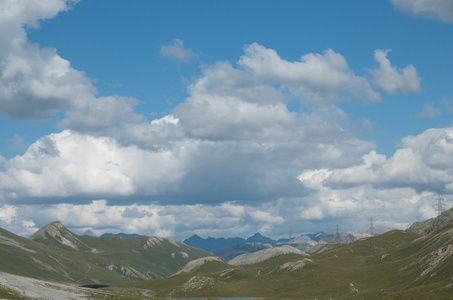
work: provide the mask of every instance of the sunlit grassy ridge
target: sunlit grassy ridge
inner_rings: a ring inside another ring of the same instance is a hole
[[[297,255],[282,255],[254,265],[235,267],[217,262],[207,262],[205,266],[191,273],[185,273],[165,279],[133,283],[130,287],[151,290],[155,297],[262,297],[268,299],[440,299],[453,299],[452,271],[453,267],[453,226],[451,225],[440,229],[428,236],[396,230],[375,237],[363,239],[349,244],[339,244],[321,253],[311,255],[303,267],[293,271],[283,268],[285,263],[300,261],[304,257]]]
[[[101,238],[75,235],[58,222],[50,224],[31,239],[22,238],[0,228],[0,271],[13,274],[47,280],[80,284],[102,283],[107,284],[118,284],[132,281],[166,277],[173,274],[190,261],[210,254],[202,250],[185,245],[177,241],[156,237],[139,236],[128,238],[123,238],[116,236],[109,236]]]

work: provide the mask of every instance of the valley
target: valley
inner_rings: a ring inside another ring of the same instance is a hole
[[[142,236],[121,237],[114,235],[99,237],[76,235],[63,226],[62,222],[54,222],[42,228],[27,240],[4,230],[0,231],[0,299],[102,299],[109,297],[120,299],[175,299],[181,298],[218,299],[235,297],[273,299],[451,299],[453,291],[453,223],[449,221],[452,210],[445,212],[439,220],[443,221],[428,220],[416,224],[406,231],[392,230],[377,236],[366,235],[350,243],[317,243],[308,251],[303,251],[292,241],[274,243],[260,249],[256,248],[226,260],[210,252],[170,239]],[[106,285],[98,289],[83,288],[84,285]],[[312,240],[303,237],[297,239],[303,244]],[[425,228],[429,228],[429,234],[423,234]]]

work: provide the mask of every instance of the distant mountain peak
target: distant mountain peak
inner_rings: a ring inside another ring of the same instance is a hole
[[[86,230],[83,234],[83,235],[90,236],[95,236],[95,234],[90,230]]]
[[[258,232],[252,236],[248,238],[247,239],[246,241],[250,243],[250,242],[252,243],[256,242],[263,243],[275,244],[277,242],[272,239],[267,237],[266,237],[262,235]]]
[[[33,234],[33,235],[29,238],[33,240],[40,239],[44,239],[44,240],[48,239],[48,235],[52,236],[50,237],[55,237],[61,235],[61,231],[63,230],[67,230],[64,226],[60,221],[55,221],[46,225]]]
[[[57,241],[59,244],[78,250],[78,245],[84,245],[84,243],[78,239],[78,237],[68,229],[59,221],[55,221],[46,225],[40,229],[29,238],[36,241],[47,243],[51,239]]]

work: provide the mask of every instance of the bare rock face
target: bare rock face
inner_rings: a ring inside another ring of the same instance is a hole
[[[313,262],[311,259],[307,258],[303,258],[302,260],[292,261],[293,262],[288,262],[280,266],[280,270],[285,271],[293,272],[304,267],[308,264]]]
[[[356,294],[360,291],[353,285],[355,284],[351,283],[349,285],[350,293],[352,294]]]
[[[283,246],[267,249],[252,253],[248,253],[238,256],[233,259],[229,261],[229,264],[234,265],[245,265],[258,263],[266,260],[276,256],[288,254],[295,254],[307,256],[309,255],[304,252],[291,246],[285,245]]]
[[[223,262],[223,260],[215,256],[211,256],[207,257],[203,257],[189,262],[177,273],[188,272],[192,272],[197,269],[204,265],[206,263],[212,261],[216,261]]]

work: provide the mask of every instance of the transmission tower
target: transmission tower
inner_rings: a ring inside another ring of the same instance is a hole
[[[339,243],[340,243],[341,239],[340,238],[339,226],[337,223],[336,228],[336,242]]]
[[[438,217],[439,216],[442,214],[444,205],[444,201],[442,197],[441,198],[439,194],[437,200],[437,202],[436,206],[437,206]]]
[[[373,222],[373,218],[370,218],[369,221],[369,233],[374,236],[375,235],[374,232],[375,226],[374,228]]]

